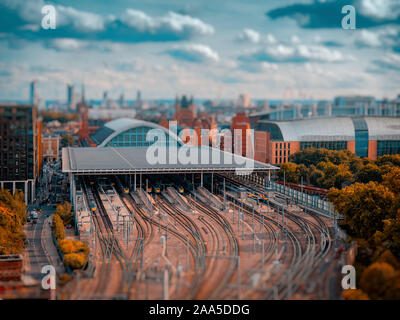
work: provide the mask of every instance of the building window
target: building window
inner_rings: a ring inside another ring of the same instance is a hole
[[[387,155],[400,154],[400,140],[395,141],[397,140],[392,141],[388,140],[384,140],[380,141],[377,141],[377,156]]]
[[[314,148],[318,149],[322,148],[330,150],[346,150],[347,148],[347,141],[307,141],[305,142],[301,142],[300,145],[300,150],[302,150],[310,148]]]

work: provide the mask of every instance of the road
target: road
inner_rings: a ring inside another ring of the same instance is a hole
[[[32,277],[37,280],[42,279],[43,275],[41,272],[43,266],[51,264],[55,264],[56,270],[60,271],[59,259],[53,243],[51,243],[50,229],[47,225],[45,231],[45,222],[49,223],[47,217],[51,215],[55,209],[51,207],[43,206],[38,208],[42,209],[42,211],[39,215],[36,225],[31,222],[26,225],[26,234],[28,242],[28,245],[26,249],[26,256],[27,258],[25,270],[27,275]],[[29,208],[30,211],[33,208]]]

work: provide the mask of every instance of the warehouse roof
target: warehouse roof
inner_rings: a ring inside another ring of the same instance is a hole
[[[260,172],[264,172],[277,169],[277,167],[217,149],[206,147],[179,147],[178,155],[186,150],[186,155],[191,154],[190,161],[180,160],[183,157],[178,156],[176,162],[173,157],[177,155],[173,152],[174,148],[158,148],[166,153],[165,161],[161,161],[155,162],[155,157],[152,157],[151,148],[145,147],[109,147],[107,148],[63,148],[62,153],[63,172],[70,172],[76,174],[114,174],[137,173],[168,173],[201,172],[221,172],[246,171],[251,170]],[[160,159],[159,154],[155,155]],[[188,156],[184,159],[188,160]]]
[[[335,140],[350,141],[355,140],[355,129],[361,129],[368,130],[369,140],[400,140],[400,118],[390,117],[364,116],[366,117],[330,117],[303,119],[296,120],[282,121],[260,120],[255,129],[257,131],[266,131],[271,132],[271,140],[296,141],[331,141]]]

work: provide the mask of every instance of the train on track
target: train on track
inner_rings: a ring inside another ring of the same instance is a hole
[[[299,191],[301,191],[310,195],[318,195],[321,199],[325,200],[327,199],[327,195],[329,191],[329,190],[326,189],[309,186],[304,186],[306,185],[301,186],[301,185],[289,182],[284,183],[283,181],[276,181],[274,182],[283,185],[285,185],[290,188]]]

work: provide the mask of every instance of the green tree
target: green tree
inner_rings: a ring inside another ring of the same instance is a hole
[[[393,167],[390,171],[383,176],[383,185],[390,189],[393,193],[399,196],[400,196],[400,167]]]
[[[380,242],[384,247],[388,249],[398,258],[400,258],[400,215],[396,215],[398,216],[394,219],[388,219],[383,221],[384,225],[383,230],[380,234]]]
[[[286,182],[298,183],[298,179],[299,179],[298,175],[297,166],[295,163],[291,163],[289,162],[287,163],[283,163],[281,166],[279,172],[278,170],[278,175],[279,179],[283,181],[283,180],[285,176]]]
[[[394,166],[400,167],[400,155],[384,155],[379,157],[378,157],[376,161],[376,164],[380,167],[385,165]]]
[[[10,209],[4,202],[0,201],[0,255],[7,254],[14,254],[21,253],[23,246],[25,238],[22,228],[22,224],[21,220],[16,212]]]
[[[329,162],[320,162],[317,167],[320,170],[324,173],[323,177],[317,180],[317,186],[325,188],[330,188],[332,187],[341,188],[343,183],[347,181],[353,182],[353,175],[348,168],[348,167],[342,164],[337,165],[333,163],[328,161]]]
[[[396,273],[393,267],[385,262],[377,262],[370,265],[363,273],[361,277],[360,286],[363,291],[367,293],[370,298],[375,299],[384,299],[386,296],[386,292],[391,286],[392,282],[396,277]]]
[[[382,180],[382,173],[380,169],[376,164],[370,163],[360,167],[356,175],[356,181],[359,182],[363,183],[367,183],[371,181],[381,182]]]
[[[369,300],[369,298],[367,294],[366,293],[359,289],[347,289],[349,290],[344,290],[342,294],[344,300]]]
[[[64,225],[62,220],[59,215],[55,213],[52,218],[52,230],[55,238],[59,241],[63,240],[65,238],[65,234]]]
[[[70,203],[69,202],[65,202],[62,204],[58,204],[56,208],[56,212],[55,213],[59,215],[65,225],[69,224],[73,222],[73,216],[72,207]]]
[[[386,187],[374,182],[370,182],[366,184],[356,183],[340,190],[336,188],[331,189],[328,195],[329,200],[333,202],[337,211],[344,215],[344,222],[349,226],[350,230],[354,236],[370,240],[377,230],[383,231],[383,220],[395,217],[394,206],[395,198],[393,193]]]
[[[82,269],[86,262],[86,259],[84,255],[79,253],[70,253],[65,255],[64,256],[64,262],[65,266],[68,266],[72,268],[70,269]]]

